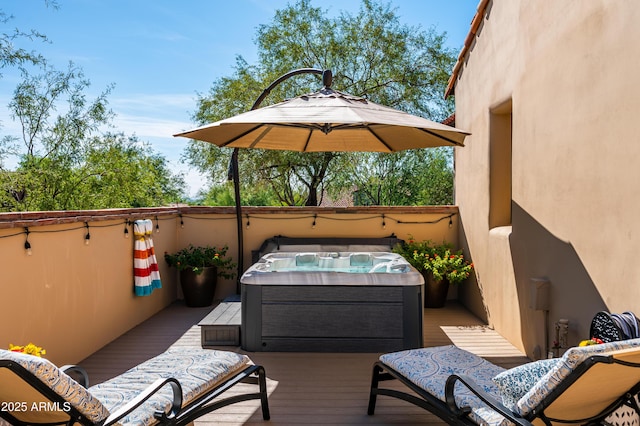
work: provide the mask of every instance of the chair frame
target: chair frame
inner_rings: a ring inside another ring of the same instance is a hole
[[[265,369],[258,365],[248,365],[202,395],[184,407],[182,405],[182,388],[178,380],[174,378],[159,379],[152,383],[136,397],[113,412],[100,425],[108,426],[114,424],[141,405],[161,389],[167,385],[172,388],[173,396],[172,405],[168,412],[157,412],[153,415],[158,421],[160,425],[187,425],[203,415],[229,405],[258,398],[261,402],[262,415],[264,420],[270,420],[270,413],[268,404]],[[70,418],[67,423],[37,423],[44,425],[72,425],[77,423],[86,426],[95,426],[96,424],[81,413],[74,407],[69,405],[65,399],[56,393],[29,371],[14,361],[1,359],[0,368],[7,368],[22,379],[51,402],[64,407]],[[259,392],[236,395],[218,400],[214,400],[227,390],[240,382],[259,385]],[[81,375],[78,381],[83,387],[88,387],[88,375],[81,367],[73,365],[59,367],[65,373],[75,373]],[[17,419],[6,411],[0,411],[0,416],[16,426],[29,425]]]
[[[489,407],[500,414],[513,423],[520,426],[531,425],[534,420],[539,419],[546,425],[550,426],[554,423],[578,424],[607,424],[604,420],[617,409],[625,405],[632,408],[640,415],[640,408],[636,397],[640,392],[640,381],[624,393],[600,413],[592,417],[581,419],[559,419],[547,417],[544,410],[549,406],[596,363],[618,364],[634,368],[640,368],[640,363],[633,363],[617,359],[610,355],[595,355],[586,359],[555,388],[550,393],[537,407],[525,416],[521,417],[506,407],[502,403],[476,385],[472,377],[465,375],[452,375],[448,377],[445,386],[445,402],[434,396],[418,386],[397,371],[380,361],[374,362],[368,409],[367,414],[374,415],[377,395],[385,395],[406,401],[433,413],[448,424],[455,425],[477,425],[468,415],[471,411],[471,407],[459,407],[455,401],[454,388],[457,382],[461,383]],[[378,387],[381,381],[398,380],[418,395],[392,389]]]

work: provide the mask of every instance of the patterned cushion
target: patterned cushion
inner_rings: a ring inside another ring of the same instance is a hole
[[[516,403],[516,411],[523,416],[529,413],[540,404],[541,401],[548,396],[550,392],[554,389],[579,365],[590,356],[600,354],[604,354],[618,350],[636,347],[640,347],[640,339],[633,339],[629,340],[606,343],[604,344],[570,348],[553,368]]]
[[[232,352],[202,349],[195,347],[179,347],[169,349],[164,353],[143,363],[112,379],[100,384],[90,387],[89,391],[113,412],[136,396],[156,380],[160,378],[176,378],[182,386],[183,394],[183,405],[188,404],[198,397],[225,379],[228,375],[237,371],[249,363],[249,358],[243,355]],[[146,402],[120,421],[121,425],[148,425],[155,424],[154,412],[159,410],[165,411],[170,407],[172,399],[171,387],[167,385]]]
[[[559,359],[545,359],[529,363],[510,369],[499,374],[493,378],[493,382],[498,386],[502,399],[504,405],[510,409],[515,410],[516,402],[523,396],[547,373],[558,364]]]
[[[80,412],[95,423],[99,423],[108,417],[109,411],[94,396],[78,383],[45,358],[0,349],[0,359],[12,360],[29,371],[57,394],[61,396]]]
[[[446,346],[416,349],[386,354],[379,357],[382,362],[398,372],[415,384],[440,400],[445,401],[444,389],[447,378],[453,374],[465,374],[473,378],[476,384],[493,397],[500,400],[500,392],[491,379],[505,370],[473,354],[454,346]],[[457,382],[455,391],[457,406],[467,406],[472,407],[471,418],[479,424],[496,425],[505,425],[510,423],[496,412],[490,409],[461,384]]]

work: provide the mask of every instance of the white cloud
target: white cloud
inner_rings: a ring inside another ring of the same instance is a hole
[[[132,94],[125,97],[114,97],[109,99],[110,104],[117,108],[128,108],[156,110],[163,108],[178,108],[185,112],[195,106],[195,98],[193,94]]]
[[[186,121],[171,120],[165,119],[160,119],[155,117],[140,115],[128,115],[120,113],[114,120],[114,125],[116,129],[130,135],[134,134],[143,139],[147,137],[168,138],[181,131],[196,126]]]

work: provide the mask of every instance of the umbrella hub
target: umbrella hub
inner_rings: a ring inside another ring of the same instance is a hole
[[[332,71],[328,69],[327,69],[323,71],[322,75],[323,85],[325,89],[330,89],[330,88],[332,84]]]
[[[333,98],[340,99],[351,102],[358,102],[364,104],[368,104],[368,102],[365,98],[334,90],[330,88],[325,88],[313,93],[302,95],[299,98],[306,101],[312,98]]]

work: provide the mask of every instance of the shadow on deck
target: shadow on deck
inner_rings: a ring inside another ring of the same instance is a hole
[[[248,356],[257,364],[263,365],[267,371],[271,421],[262,421],[258,401],[249,401],[233,405],[202,417],[195,422],[196,426],[219,424],[232,425],[254,424],[277,425],[358,425],[375,424],[380,425],[397,424],[406,425],[445,424],[435,416],[408,403],[391,398],[379,397],[375,416],[366,415],[372,365],[380,354],[372,353],[302,353],[250,352]],[[88,372],[93,385],[106,380],[162,352],[171,346],[200,346],[200,329],[196,324],[214,308],[189,308],[180,303],[175,303],[103,348],[80,363]],[[451,301],[444,309],[425,309],[424,327],[425,347],[454,344],[488,359],[494,363],[507,368],[529,361],[524,355],[462,306]],[[222,346],[218,349],[244,352],[238,347]],[[239,385],[237,392],[241,392],[244,385]]]

